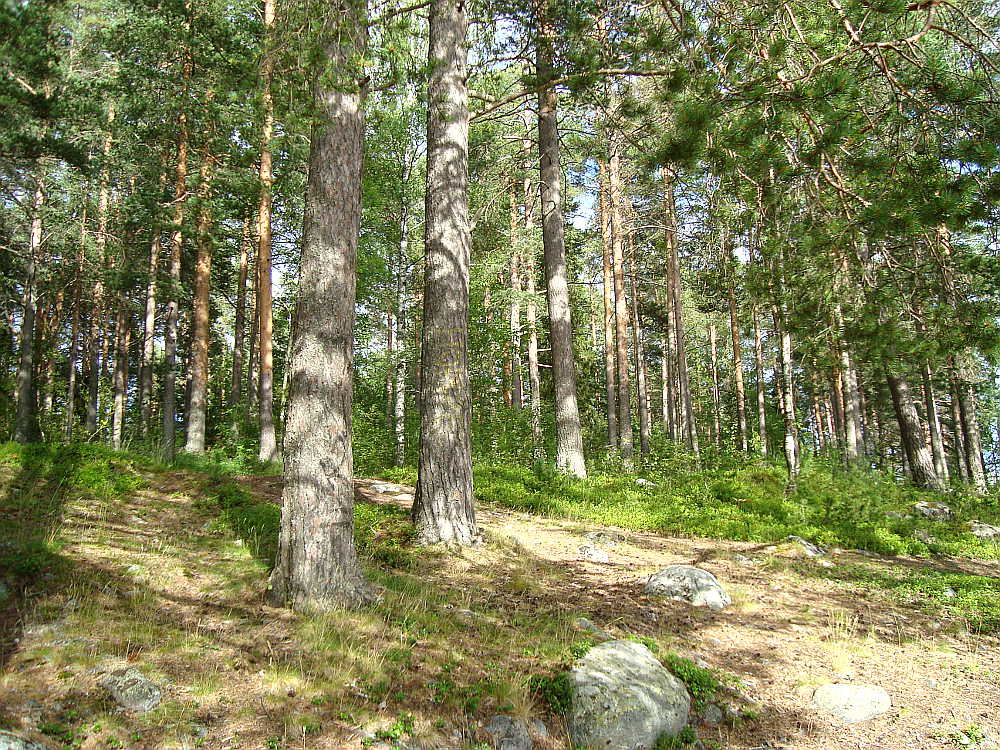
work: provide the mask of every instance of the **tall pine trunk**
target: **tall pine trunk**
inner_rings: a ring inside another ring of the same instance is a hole
[[[516,197],[512,190],[510,201],[510,229],[511,237],[510,280],[511,292],[510,315],[510,352],[511,374],[511,401],[514,408],[519,409],[523,408],[523,392],[521,346],[521,299],[522,285],[520,263],[520,248],[517,242],[518,224]]]
[[[538,81],[543,85],[538,94],[538,129],[540,192],[543,242],[549,318],[549,334],[552,353],[552,371],[555,396],[556,464],[559,469],[577,477],[586,477],[580,417],[578,406],[572,338],[573,333],[570,306],[562,208],[560,150],[557,120],[557,94],[553,80],[555,76],[553,65],[555,29],[548,17],[550,0],[540,0],[536,6],[539,33],[536,46],[536,70]]]
[[[742,357],[741,336],[734,285],[731,279],[728,290],[728,302],[730,317],[730,327],[732,343],[734,381],[735,389],[740,450],[746,454],[749,449],[749,443],[745,386]]]
[[[311,139],[294,343],[291,359],[288,414],[284,435],[284,490],[278,553],[266,599],[277,607],[287,604],[298,610],[324,610],[344,604],[355,605],[371,602],[375,596],[363,575],[354,544],[354,499],[352,438],[353,344],[355,318],[357,241],[360,228],[364,127],[363,85],[358,82],[357,60],[364,56],[367,30],[367,8],[364,0],[341,0],[327,7],[318,48],[324,52],[328,65],[319,64],[313,69],[315,117]]]
[[[237,267],[237,293],[234,326],[234,340],[229,402],[234,428],[239,424],[239,409],[243,395],[243,385],[246,327],[247,297],[247,283],[249,272],[250,244],[252,240],[252,235],[250,219],[248,214],[243,221],[243,228]]]
[[[761,456],[766,457],[768,453],[768,440],[766,414],[766,400],[764,374],[763,336],[757,309],[755,307],[752,312],[752,318],[754,338],[754,357],[756,384],[756,403],[759,440],[759,449]]]
[[[45,200],[43,167],[39,162],[31,207],[28,254],[26,259],[22,306],[22,316],[19,340],[19,358],[15,384],[17,400],[14,435],[15,442],[25,444],[37,441],[40,437],[38,421],[34,375],[35,359],[34,345],[37,304],[37,265],[42,244],[43,222],[42,212]]]
[[[530,398],[532,446],[534,459],[539,462],[545,458],[541,426],[541,391],[538,338],[536,286],[536,250],[534,238],[535,194],[533,187],[531,162],[532,142],[530,135],[533,129],[530,114],[526,109],[522,114],[525,133],[523,140],[524,168],[522,195],[524,218],[524,232],[526,240],[526,251],[523,258],[524,262],[525,316],[528,336],[527,353]]]
[[[213,250],[211,232],[211,199],[213,172],[213,158],[207,150],[203,155],[199,173],[199,188],[198,192],[199,208],[196,232],[197,252],[195,271],[190,354],[189,385],[189,405],[187,415],[187,438],[184,450],[188,453],[203,453],[206,445],[209,353],[211,335],[210,314],[211,270]]]
[[[695,418],[688,370],[683,318],[681,273],[677,245],[677,216],[674,198],[672,172],[664,167],[663,176],[667,223],[666,235],[669,276],[669,287],[672,300],[672,320],[676,358],[681,432],[689,450],[697,457],[700,453],[698,432]]]
[[[272,92],[273,56],[270,49],[274,25],[274,0],[264,0],[265,51],[261,66],[261,75],[263,118],[259,171],[260,197],[258,212],[257,307],[259,338],[259,396],[260,442],[258,459],[262,464],[276,461],[278,457],[273,414],[273,313],[271,267],[271,195],[273,182],[271,144],[274,123]]]
[[[131,336],[131,323],[127,301],[123,301],[118,307],[115,330],[115,364],[113,374],[112,446],[116,451],[122,448],[128,380],[128,361]]]
[[[949,473],[943,442],[941,423],[932,382],[932,375],[930,364],[925,361],[921,373],[923,384],[923,393],[930,436],[932,453],[935,469],[943,482],[948,483]]]
[[[637,385],[637,401],[639,416],[640,442],[640,451],[642,455],[648,455],[650,448],[651,426],[649,402],[648,377],[645,348],[638,306],[638,297],[637,260],[634,244],[632,248],[631,289],[630,287],[632,313],[633,347],[635,359],[635,365]]]
[[[173,461],[176,450],[176,395],[179,301],[181,286],[181,258],[183,246],[183,229],[187,191],[186,185],[188,164],[189,137],[187,115],[183,108],[178,115],[178,142],[175,172],[173,225],[170,236],[170,284],[164,332],[164,374],[162,404],[163,434],[162,439],[162,449],[164,460]],[[182,72],[183,90],[185,94],[192,70],[191,56],[189,50],[185,55]]]
[[[624,269],[624,229],[620,158],[613,144],[608,164],[608,176],[609,192],[608,203],[612,252],[612,271],[615,302],[614,309],[616,348],[615,352],[617,384],[619,450],[626,463],[630,461],[634,452],[634,441],[631,411],[630,379],[628,353],[628,304],[625,292]]]
[[[987,489],[975,394],[971,384],[961,369],[961,365],[957,363],[955,367],[959,410],[961,421],[962,442],[965,450],[964,458],[970,480],[974,488],[979,492],[983,492]]]
[[[72,439],[75,422],[75,405],[77,389],[77,365],[81,354],[80,337],[80,314],[83,286],[82,271],[84,263],[87,234],[87,200],[85,195],[82,199],[80,234],[80,238],[77,252],[74,287],[73,305],[68,362],[67,397],[64,421],[64,435],[67,440]]]
[[[599,164],[600,173],[599,206],[601,224],[602,266],[603,333],[606,399],[607,442],[610,449],[618,448],[618,429],[616,367],[614,291],[612,265],[612,228],[608,195],[607,163],[602,160]]]
[[[785,491],[792,495],[796,490],[800,466],[800,459],[795,398],[795,389],[792,352],[792,339],[786,323],[784,305],[774,307],[775,328],[778,333],[780,342],[780,360],[781,376],[780,399],[784,420],[784,450],[788,479]]]
[[[718,361],[717,336],[717,327],[714,322],[709,324],[709,348],[710,360],[711,392],[713,405],[712,416],[713,438],[717,448],[721,448],[722,439],[721,430],[721,394]]]
[[[418,480],[411,515],[420,544],[473,544],[478,538],[474,507],[470,436],[471,408],[468,369],[468,319],[470,240],[468,209],[468,97],[466,82],[468,22],[464,0],[432,0],[430,14],[425,241],[426,248],[422,348],[422,388]]]
[[[139,393],[141,433],[144,438],[148,436],[152,414],[152,401],[154,384],[153,361],[154,356],[157,280],[159,261],[161,250],[161,235],[158,227],[154,227],[154,234],[150,248],[143,328],[143,335],[140,368],[140,393]]]

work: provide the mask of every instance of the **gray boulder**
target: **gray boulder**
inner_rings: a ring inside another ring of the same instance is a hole
[[[531,750],[533,743],[532,734],[542,739],[548,738],[548,733],[544,723],[537,719],[531,719],[530,722],[520,718],[506,715],[494,715],[484,729],[493,739],[495,746],[498,750]]]
[[[127,710],[142,713],[152,710],[160,704],[162,697],[161,689],[148,679],[138,670],[134,668],[128,668],[109,673],[98,683],[107,690],[118,704]]]
[[[584,534],[584,538],[594,544],[598,544],[612,547],[616,546],[620,543],[625,541],[625,535],[614,531],[591,531]]]
[[[578,554],[582,559],[598,563],[609,563],[609,558],[608,553],[594,545],[588,544],[579,545]]]
[[[787,541],[797,543],[808,557],[820,557],[825,555],[827,551],[826,549],[811,542],[799,536],[791,535],[786,538]]]
[[[49,750],[46,746],[15,734],[11,732],[0,730],[0,750]]]
[[[693,606],[706,606],[713,610],[722,610],[733,602],[713,574],[697,567],[684,565],[673,565],[651,575],[644,589],[646,593],[669,598],[673,600],[687,602]]]
[[[827,684],[815,689],[812,700],[813,706],[834,716],[847,723],[856,723],[868,720],[886,712],[891,708],[891,699],[888,693],[881,687],[866,685],[840,684]]]
[[[924,502],[916,502],[913,506],[914,511],[919,515],[927,519],[944,521],[953,519],[953,511],[947,504],[939,502]]]
[[[1000,539],[1000,527],[994,526],[978,520],[973,520],[969,522],[971,533],[979,539],[988,540],[995,540]]]
[[[644,645],[628,640],[617,640],[601,644],[591,649],[570,671],[571,705],[567,719],[568,731],[573,747],[594,750],[647,750],[655,746],[661,736],[678,734],[687,723],[690,706],[690,698],[684,684],[662,666]]]

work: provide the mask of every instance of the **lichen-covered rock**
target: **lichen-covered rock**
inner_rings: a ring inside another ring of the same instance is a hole
[[[48,750],[47,747],[39,743],[7,731],[0,730],[0,750]]]
[[[791,535],[786,538],[787,541],[797,543],[806,555],[810,557],[821,557],[825,555],[827,551],[826,549],[811,542],[799,536]]]
[[[978,520],[973,520],[969,522],[971,533],[978,538],[984,540],[1000,540],[1000,527],[991,525]]]
[[[543,722],[537,719],[526,721],[520,718],[506,715],[494,715],[484,729],[492,738],[497,750],[531,750],[533,743],[532,734],[543,740],[548,737],[548,732]]]
[[[916,502],[913,506],[914,511],[921,516],[933,520],[940,520],[942,521],[951,520],[953,516],[953,511],[947,504],[939,502],[924,502]]]
[[[886,712],[891,708],[891,698],[883,688],[869,685],[839,684],[825,684],[816,689],[812,699],[813,706],[833,715],[847,723],[856,723],[868,720]]]
[[[138,669],[132,668],[118,670],[108,674],[98,683],[107,690],[118,704],[127,710],[142,713],[152,710],[161,703],[162,695],[160,688],[143,675]]]
[[[591,750],[646,750],[655,746],[661,736],[678,734],[687,723],[690,706],[690,697],[683,683],[663,667],[644,645],[628,640],[614,640],[593,647],[570,670],[571,706],[566,720],[573,748]]]
[[[572,625],[575,630],[591,636],[599,641],[603,642],[607,641],[614,640],[613,636],[605,630],[587,618],[583,617],[578,617],[573,620]]]
[[[730,605],[732,600],[712,573],[694,566],[674,565],[663,569],[651,576],[645,586],[645,593],[666,597],[678,601],[684,601],[694,606],[706,606],[713,610],[720,610]]]
[[[599,563],[609,563],[609,558],[608,553],[594,545],[588,544],[579,545],[578,552],[580,558],[589,561]]]

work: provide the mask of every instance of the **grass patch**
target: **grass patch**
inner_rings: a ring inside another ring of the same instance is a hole
[[[979,498],[956,491],[947,495],[920,491],[874,472],[843,472],[820,460],[807,461],[795,496],[784,495],[785,472],[776,465],[761,460],[727,461],[710,468],[692,469],[694,462],[674,458],[654,463],[641,474],[650,484],[637,484],[638,474],[598,470],[582,481],[544,469],[478,464],[474,469],[478,499],[533,513],[624,528],[743,541],[774,542],[795,534],[821,545],[855,548],[882,554],[924,556],[935,553],[984,559],[1000,559],[1000,544],[980,540],[970,534],[967,523],[971,517],[994,523],[1000,515],[996,497]],[[913,504],[919,501],[946,501],[956,512],[957,520],[948,523],[909,517]],[[922,528],[938,540],[929,544],[913,535]]]

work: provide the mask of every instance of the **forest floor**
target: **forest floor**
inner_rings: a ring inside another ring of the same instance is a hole
[[[58,493],[48,477],[10,462],[2,466],[1,531],[46,540],[47,556],[2,576],[17,594],[0,605],[0,725],[60,748],[235,748],[488,747],[484,724],[498,711],[542,718],[549,729],[551,750],[570,747],[561,718],[547,706],[538,678],[558,673],[590,642],[572,624],[584,616],[619,637],[639,637],[662,655],[674,652],[712,670],[724,685],[719,695],[743,715],[734,725],[696,727],[704,746],[724,748],[922,748],[974,746],[984,738],[1000,740],[1000,645],[995,632],[984,632],[920,595],[921,582],[940,576],[954,585],[1000,579],[1000,563],[953,558],[875,557],[837,550],[822,558],[806,558],[797,544],[772,545],[675,537],[541,517],[486,503],[477,510],[486,542],[458,555],[409,548],[406,509],[412,488],[357,482],[359,548],[383,601],[369,610],[302,616],[263,605],[281,478],[249,476],[233,482],[193,472],[166,471],[139,464],[114,468],[134,480],[102,495]],[[644,595],[642,585],[650,573],[678,562],[711,570],[733,597],[733,606],[717,613]],[[811,690],[824,682],[850,682],[883,686],[893,698],[889,713],[849,726],[810,707]],[[161,705],[145,714],[124,713],[98,684],[104,673],[134,665],[164,691]],[[609,562],[581,560],[580,545],[592,543],[594,531]],[[46,508],[45,500],[59,496],[60,506]]]

